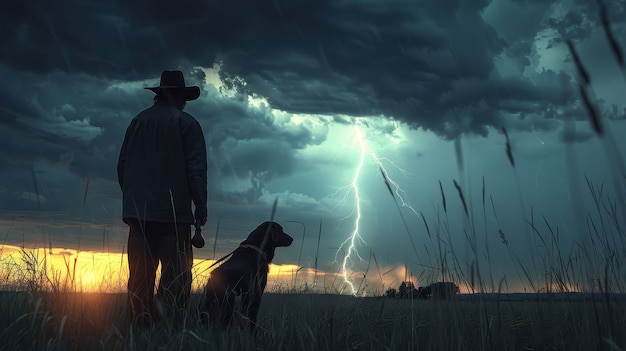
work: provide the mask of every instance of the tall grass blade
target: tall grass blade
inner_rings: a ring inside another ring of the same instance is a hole
[[[86,202],[89,188],[90,180],[91,179],[87,178],[83,199],[82,208],[84,209],[86,205]]]
[[[216,256],[217,244],[219,231],[220,227],[221,217],[219,217],[217,222],[215,234],[214,238],[213,249],[213,258],[211,259],[215,260]]]
[[[390,182],[386,173],[381,166],[379,168],[384,180],[384,182],[390,194],[394,199],[395,201],[395,195],[391,187]]]
[[[460,174],[462,174],[464,167],[464,159],[462,150],[461,137],[460,135],[455,138],[455,153],[457,162],[457,166]]]
[[[421,210],[420,212],[420,217],[422,218],[425,228],[427,232],[428,237],[431,238],[431,233],[427,222],[424,215],[423,214]]]
[[[457,190],[464,209],[465,214],[468,219],[469,217],[469,215],[468,210],[463,192],[460,186],[456,181],[457,180],[453,180],[454,185]]]
[[[36,174],[40,172],[35,171],[34,166],[34,164],[31,169],[31,172],[34,189],[36,196],[37,204],[39,212],[40,211],[42,211],[41,204],[41,199],[38,184]]]
[[[482,180],[482,201],[483,211],[484,213],[485,205],[485,188],[486,190],[485,182],[485,178],[483,175]]]
[[[410,231],[408,225],[399,205],[395,197],[392,196],[396,207],[400,216],[404,227],[413,249],[416,256],[417,258],[419,255],[415,243],[410,233]]]
[[[589,114],[592,127],[598,136],[603,136],[604,131],[600,121],[600,116],[590,98],[588,89],[591,87],[591,79],[580,58],[571,40],[567,40],[567,45],[576,67],[579,76],[582,82],[579,83],[579,88],[582,101]]]
[[[511,145],[509,136],[507,131],[505,127],[503,127],[502,130],[506,140],[506,153],[510,163],[511,164],[514,169],[515,167],[515,162],[513,157]]]
[[[441,180],[439,180],[440,193],[441,193],[443,207],[444,209],[444,213],[448,214],[447,213],[447,210],[446,199],[444,191],[442,185]]]
[[[298,259],[298,261],[297,265],[300,266],[301,262],[301,258],[302,254],[306,231],[306,226],[303,222],[297,221],[288,221],[286,222],[293,223],[297,223],[303,226],[303,231],[300,249]]]
[[[318,265],[319,250],[320,246],[322,229],[323,220],[321,219],[320,218],[319,226],[317,244],[314,263],[314,285],[317,283]]]
[[[600,13],[601,23],[606,37],[612,52],[618,63],[623,71],[624,67],[624,56],[620,47],[611,29],[610,24],[608,20],[608,12],[605,3],[601,0],[597,0],[598,4],[600,8]]]
[[[582,80],[581,85],[586,86],[590,86],[591,82],[590,76],[583,64],[576,50],[572,41],[568,39],[567,45],[577,70],[580,79]]]
[[[277,208],[278,198],[277,196],[274,201],[272,206],[272,210],[270,218],[270,221],[274,221],[275,216]]]

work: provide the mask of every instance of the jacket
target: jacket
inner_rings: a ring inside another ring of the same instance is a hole
[[[133,218],[146,221],[163,222],[194,223],[194,219],[207,218],[207,164],[205,140],[201,127],[196,119],[189,114],[165,102],[159,102],[135,116],[127,128],[120,152],[117,169],[119,184],[123,194],[123,218]],[[195,213],[192,212],[192,201],[195,206]]]

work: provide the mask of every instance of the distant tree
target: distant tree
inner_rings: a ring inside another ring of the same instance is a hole
[[[416,298],[419,299],[429,299],[431,296],[431,287],[429,286],[425,287],[419,287],[417,290]]]
[[[385,297],[390,298],[396,298],[398,294],[397,290],[394,288],[388,288],[385,293]]]
[[[405,299],[408,295],[407,288],[407,284],[406,282],[402,282],[399,287],[398,292],[399,298]]]
[[[428,299],[432,298],[439,299],[451,299],[456,297],[460,291],[458,286],[452,282],[437,282],[424,287],[416,288],[413,282],[408,281],[401,283],[398,289],[389,288],[385,294],[386,297],[394,297],[404,299]]]
[[[409,299],[416,298],[418,292],[413,282],[409,281],[407,282],[402,282],[398,290],[398,294],[400,298],[405,299]]]
[[[452,282],[436,282],[429,286],[432,297],[438,299],[450,299],[455,298],[460,291],[458,286]]]

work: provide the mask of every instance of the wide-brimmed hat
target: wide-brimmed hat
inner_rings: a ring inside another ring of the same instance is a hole
[[[194,100],[198,98],[200,94],[200,88],[197,86],[186,86],[183,74],[181,71],[177,70],[169,71],[167,70],[162,72],[160,80],[160,85],[157,87],[147,87],[144,89],[148,89],[156,93],[165,92],[171,95],[183,97],[186,101]]]

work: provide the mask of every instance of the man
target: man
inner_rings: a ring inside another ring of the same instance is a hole
[[[207,220],[207,165],[205,139],[201,127],[195,118],[183,111],[186,102],[197,99],[200,93],[199,86],[186,87],[182,71],[163,71],[159,87],[146,88],[156,93],[153,106],[139,113],[131,122],[127,129],[119,157],[117,169],[119,182],[123,195],[123,221],[129,225],[128,256],[130,275],[128,284],[129,310],[131,318],[140,316],[143,322],[156,317],[153,296],[157,267],[161,263],[161,276],[156,296],[169,310],[174,312],[185,307],[190,297],[192,256],[191,239],[191,224],[204,225]]]

